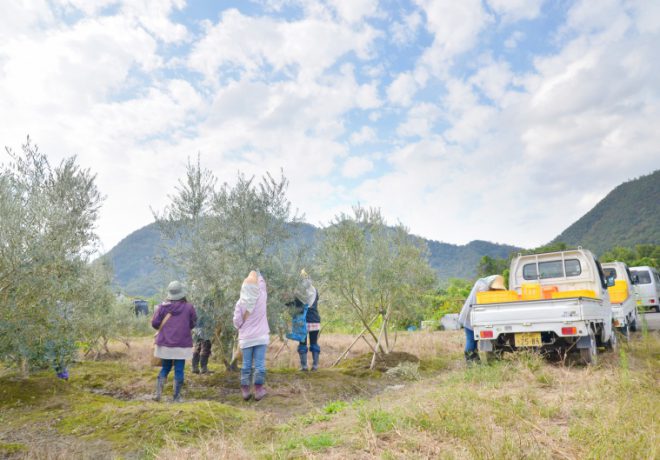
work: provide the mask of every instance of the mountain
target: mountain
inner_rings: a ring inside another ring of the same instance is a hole
[[[615,188],[592,209],[553,240],[553,242],[563,242],[571,246],[579,245],[589,249],[599,255],[615,246],[632,247],[638,244],[660,244],[660,169],[650,174],[624,183]]]
[[[163,241],[156,224],[152,223],[130,234],[103,256],[114,267],[114,284],[126,294],[149,297],[161,291],[174,275],[166,271],[155,262],[156,258],[165,256]],[[436,271],[441,281],[445,281],[451,278],[472,278],[476,276],[476,268],[480,258],[485,255],[495,258],[506,258],[510,252],[520,250],[517,247],[492,243],[484,241],[473,241],[466,245],[457,245],[422,239],[427,243],[429,250],[429,262]],[[300,241],[304,244],[313,246],[322,230],[312,225],[302,224],[296,228],[294,241]]]

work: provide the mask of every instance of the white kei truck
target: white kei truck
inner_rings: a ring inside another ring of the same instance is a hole
[[[602,264],[604,274],[609,286],[608,290],[612,307],[613,326],[618,329],[625,338],[629,340],[631,331],[637,331],[638,325],[637,305],[639,297],[632,274],[628,266],[622,262],[616,261]]]
[[[545,353],[554,352],[563,358],[568,354],[578,353],[584,363],[590,365],[597,362],[598,346],[614,350],[617,346],[617,338],[612,326],[612,310],[605,277],[601,265],[590,251],[578,247],[574,250],[528,255],[519,254],[511,262],[509,277],[509,290],[477,293],[477,303],[471,309],[471,322],[479,350],[485,353],[487,359],[497,358],[503,352],[530,348],[540,350]]]

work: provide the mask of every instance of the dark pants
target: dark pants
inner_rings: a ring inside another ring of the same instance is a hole
[[[168,375],[174,366],[174,375],[175,380],[180,381],[184,381],[184,372],[185,360],[172,360],[162,359],[162,367],[159,375],[164,378],[167,378]]]
[[[307,353],[309,350],[313,352],[320,352],[320,347],[318,343],[319,330],[315,331],[309,331],[308,336],[304,342],[299,342],[298,353]],[[306,346],[309,341],[309,348]]]
[[[207,357],[211,355],[212,344],[210,340],[200,340],[195,342],[193,351],[194,353],[204,357],[205,356]]]
[[[473,352],[477,351],[477,345],[474,336],[474,332],[472,329],[466,328],[465,329],[466,342],[465,345],[465,352]]]

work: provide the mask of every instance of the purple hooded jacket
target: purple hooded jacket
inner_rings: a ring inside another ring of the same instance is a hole
[[[193,345],[191,330],[195,327],[197,319],[196,311],[193,305],[182,301],[169,301],[159,305],[152,319],[152,327],[157,330],[168,312],[172,315],[165,324],[156,338],[156,345],[160,346],[173,347],[191,348]]]

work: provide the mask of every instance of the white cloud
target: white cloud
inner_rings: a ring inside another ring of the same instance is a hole
[[[376,139],[376,134],[373,128],[367,126],[363,126],[360,130],[353,133],[350,138],[350,143],[355,145],[359,145],[371,142]]]
[[[221,68],[230,67],[253,76],[272,65],[273,72],[282,72],[290,76],[298,74],[305,79],[313,79],[318,77],[342,56],[350,52],[355,52],[358,56],[367,57],[373,40],[377,37],[378,33],[368,25],[363,25],[358,31],[326,20],[308,18],[293,22],[284,22],[264,17],[257,18],[244,15],[237,10],[233,9],[224,12],[219,23],[211,27],[203,38],[195,44],[189,58],[191,68],[204,74],[209,81],[216,82]]]
[[[505,47],[509,49],[513,49],[517,47],[520,42],[522,41],[525,36],[525,35],[522,31],[516,30],[518,31],[515,31],[508,37],[504,43]]]
[[[655,2],[604,0],[596,16],[589,2],[575,2],[566,12],[566,23],[547,33],[557,50],[533,58],[532,68],[522,73],[513,53],[531,53],[515,21],[540,17],[539,2],[488,2],[479,1],[417,0],[395,24],[371,19],[396,16],[385,2],[317,2],[309,0],[270,0],[268,10],[255,16],[232,8],[207,19],[197,37],[194,24],[177,21],[187,13],[182,1],[153,2],[64,0],[56,2],[6,2],[0,21],[0,136],[4,144],[17,147],[28,132],[54,160],[77,152],[82,164],[98,172],[99,185],[107,197],[99,229],[108,249],[126,234],[151,220],[148,207],[163,208],[188,156],[201,152],[203,163],[231,183],[239,169],[250,175],[283,170],[291,182],[290,199],[316,224],[357,202],[381,207],[391,221],[401,220],[422,236],[458,243],[481,238],[530,246],[549,241],[616,184],[659,167],[660,89],[656,83],[660,70],[660,11]],[[502,23],[516,31],[501,44],[513,47],[502,56],[489,49],[491,35],[483,32]],[[360,156],[351,149],[377,140],[383,153]],[[297,7],[294,17],[284,14]]]
[[[403,17],[401,21],[395,21],[391,27],[391,40],[396,44],[400,46],[408,45],[414,41],[422,24],[422,17],[419,11],[413,11]]]
[[[352,24],[359,22],[366,18],[377,14],[378,6],[378,0],[329,0],[329,2],[335,9],[341,18],[345,21]]]
[[[471,49],[476,45],[479,34],[492,19],[484,9],[480,0],[463,0],[458,2],[451,0],[416,0],[417,4],[422,8],[426,16],[426,28],[434,37],[432,45],[425,50],[420,63],[427,67],[433,75],[441,76],[446,74],[452,59],[459,54]]]
[[[414,77],[411,73],[401,73],[394,79],[387,89],[387,94],[389,101],[395,104],[406,106],[410,105],[415,94],[419,86]]]
[[[524,19],[535,19],[540,13],[544,0],[487,0],[489,5],[498,15],[502,16],[505,22],[512,22]]]
[[[373,163],[369,158],[353,156],[346,159],[343,166],[342,171],[342,175],[349,178],[354,179],[362,176],[373,169]]]

